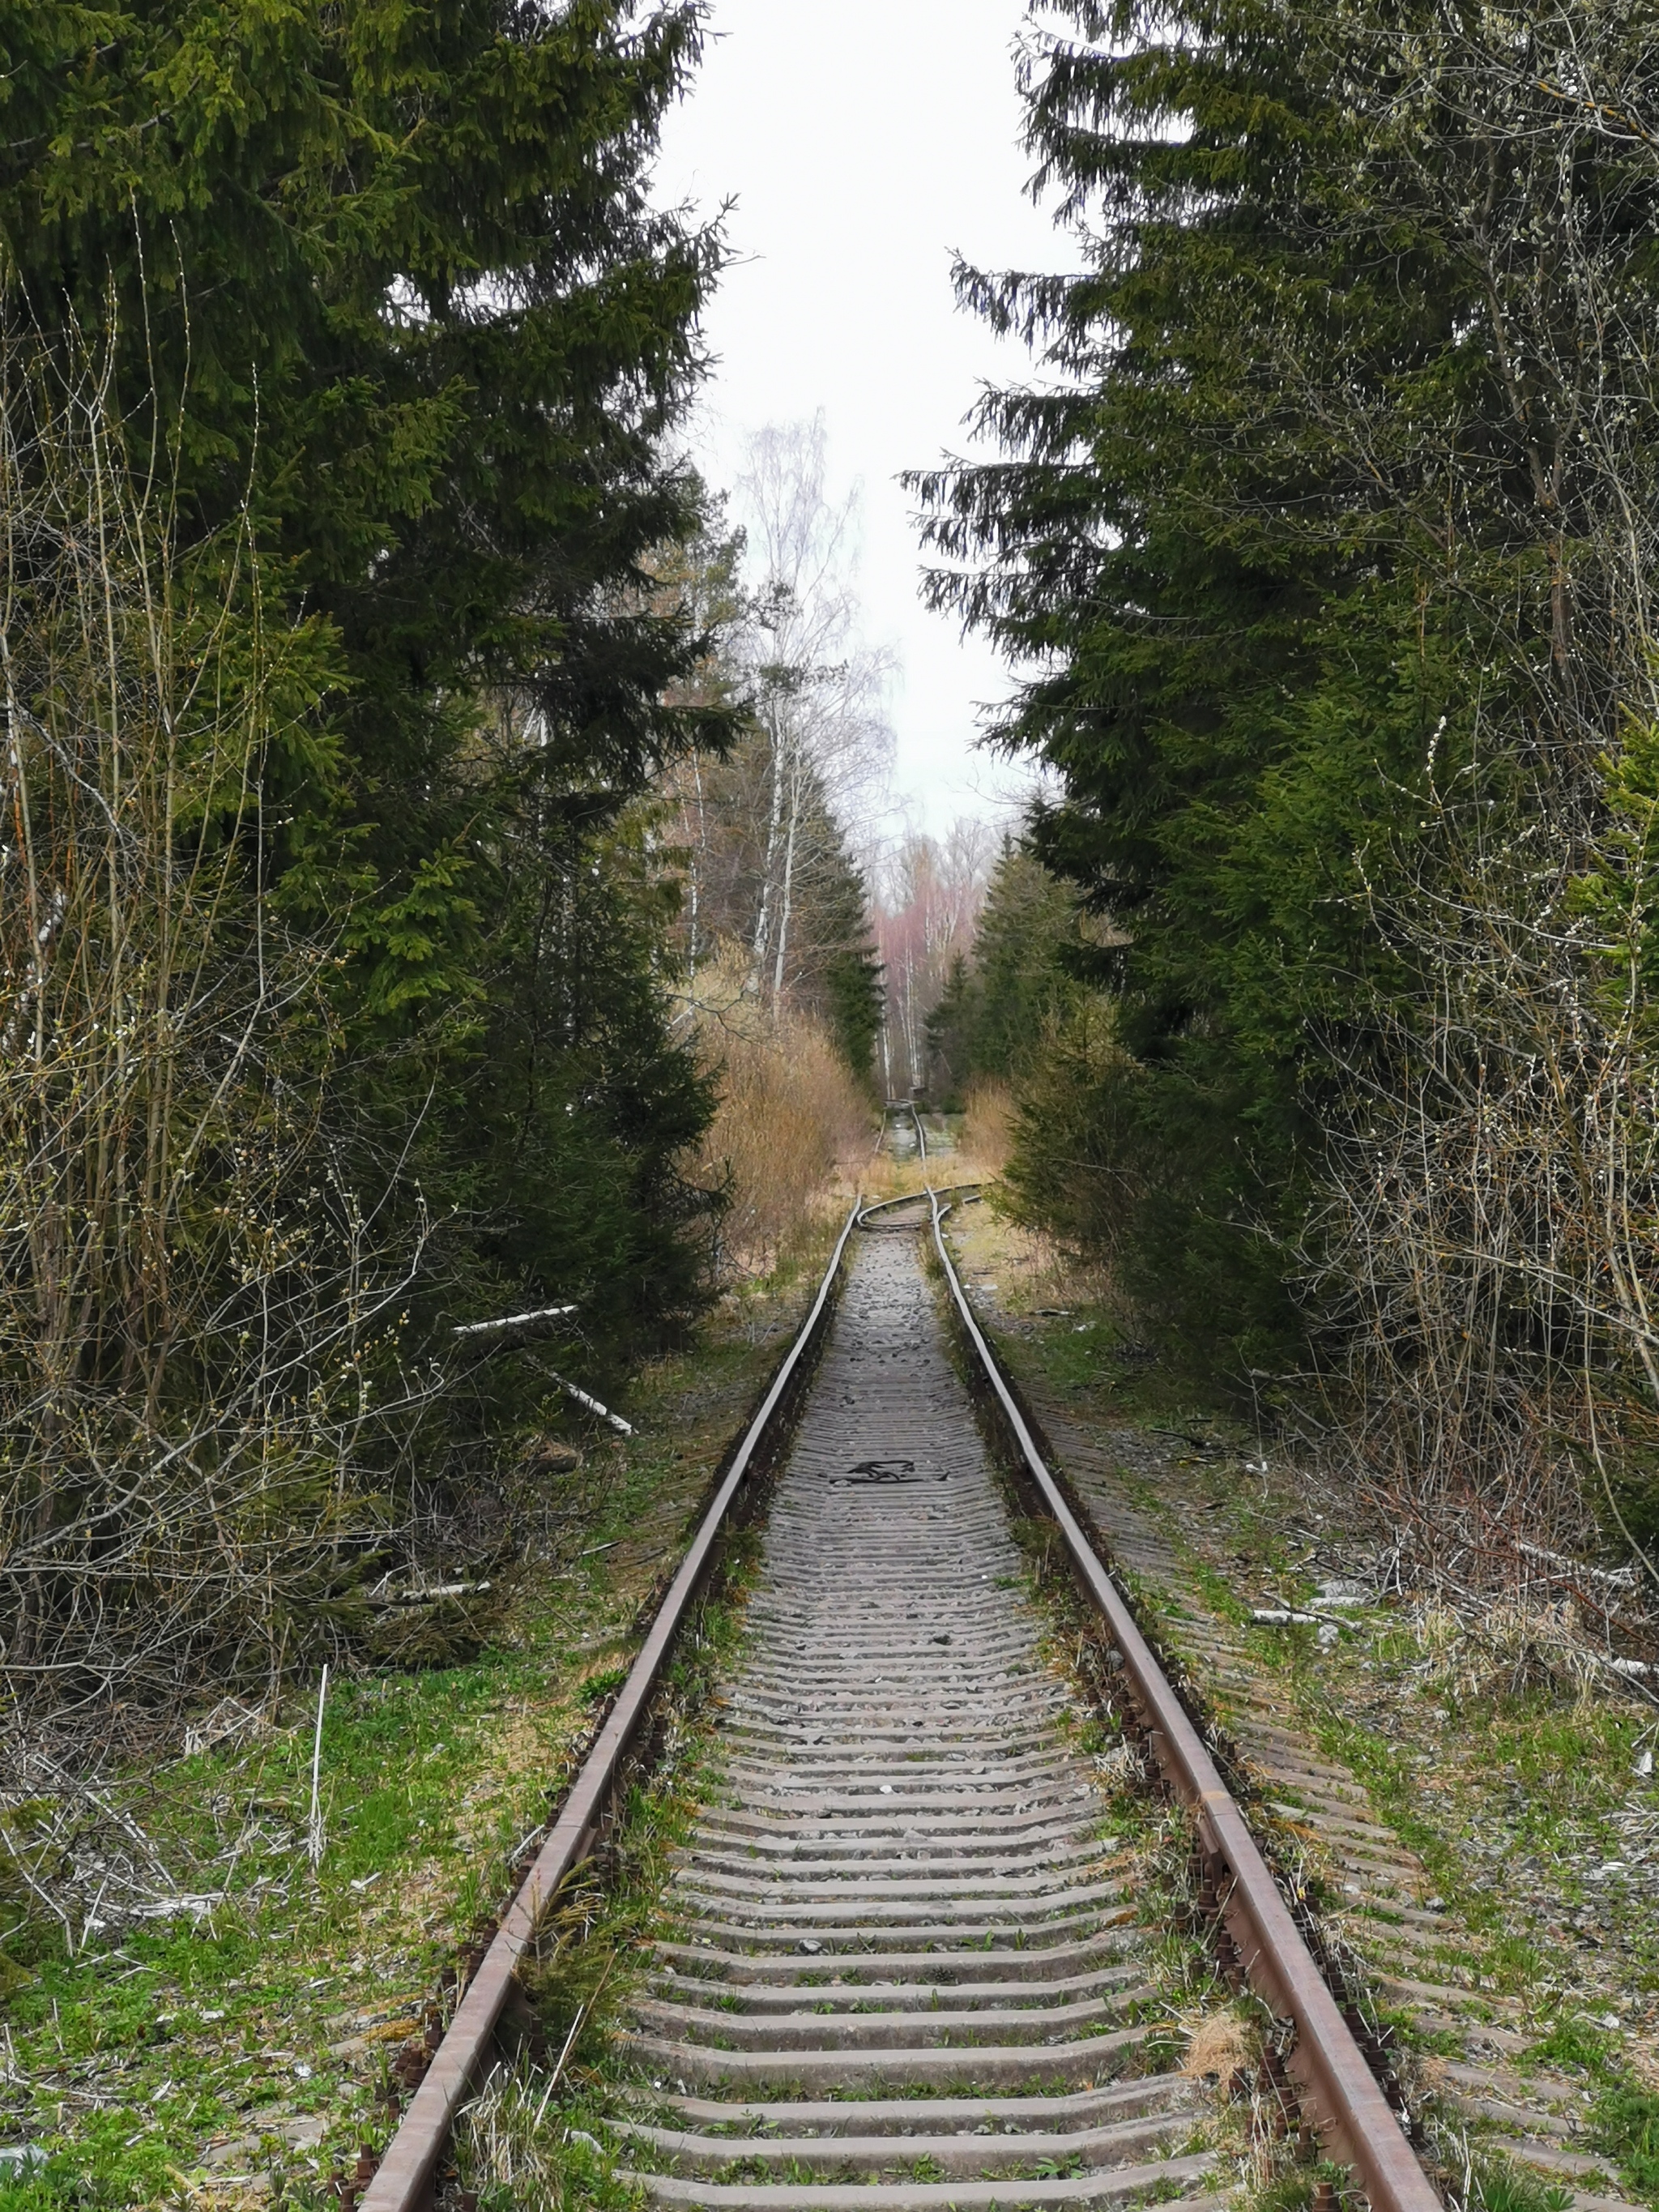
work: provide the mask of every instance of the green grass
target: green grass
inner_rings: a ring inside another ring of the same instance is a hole
[[[417,2012],[471,1921],[506,1884],[506,1852],[533,1820],[545,1788],[529,1774],[480,1813],[481,1836],[458,1835],[453,1804],[478,1771],[492,1715],[538,1686],[537,1656],[528,1650],[416,1677],[343,1681],[330,1699],[322,1736],[327,1848],[315,1872],[302,1850],[311,1751],[309,1701],[282,1714],[271,1741],[238,1759],[205,1754],[161,1772],[144,1796],[141,1816],[167,1856],[216,1880],[221,1900],[204,1919],[132,1928],[115,1948],[76,1954],[37,1942],[31,1979],[11,1992],[7,2021],[26,2084],[8,2086],[11,2129],[53,2152],[51,2169],[21,2189],[0,2185],[0,2207],[60,2201],[111,2207],[154,2197],[221,2132],[255,2136],[257,2161],[287,2164],[276,2122],[316,2112],[343,2147],[377,2131],[357,2070],[331,2049],[351,2036],[366,1998],[385,2016]],[[402,1915],[395,1892],[411,1875],[446,1897],[441,1913]],[[376,1974],[367,1976],[364,1945],[376,1952]]]
[[[1501,2154],[1484,2148],[1473,2153],[1468,2203],[1469,2212],[1569,2212],[1573,2202],[1573,2190],[1548,2181]]]
[[[1625,2078],[1608,2081],[1592,2101],[1590,2138],[1595,2148],[1610,2155],[1622,2180],[1650,2202],[1659,2202],[1659,2094]]]
[[[376,2098],[386,2067],[479,1921],[510,1893],[509,1854],[536,1826],[605,1700],[626,1674],[641,1600],[674,1556],[712,1465],[784,1340],[747,1328],[642,1376],[629,1407],[641,1432],[627,1444],[595,1442],[580,1478],[560,1478],[546,1519],[560,1557],[525,1576],[494,1645],[465,1663],[418,1673],[346,1672],[330,1686],[320,1763],[327,1849],[316,1871],[304,1851],[316,1685],[297,1684],[258,1742],[136,1766],[116,1784],[183,1887],[216,1900],[209,1914],[131,1926],[70,1952],[53,1924],[8,1910],[0,1975],[9,2049],[0,2042],[0,2140],[40,2146],[46,2166],[0,2179],[0,2212],[88,2212],[178,2199],[216,2136],[240,2144],[229,2172],[268,2177],[295,2207],[321,2203],[329,2172],[387,2137],[390,2112]],[[309,2119],[320,2140],[299,2148],[286,2131]],[[574,1555],[615,1538],[618,1547],[585,1559]]]

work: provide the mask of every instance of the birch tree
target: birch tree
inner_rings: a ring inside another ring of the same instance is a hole
[[[781,1005],[789,976],[791,936],[813,793],[820,794],[823,814],[845,826],[865,810],[890,757],[892,740],[883,698],[893,669],[890,656],[861,642],[854,583],[856,493],[835,506],[826,490],[826,438],[822,416],[809,423],[764,428],[752,435],[735,488],[737,508],[747,523],[749,562],[757,580],[749,621],[738,642],[738,659],[751,681],[766,757],[766,811],[750,943],[752,993]]]

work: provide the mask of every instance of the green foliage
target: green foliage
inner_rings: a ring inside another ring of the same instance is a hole
[[[1573,884],[1573,906],[1595,924],[1596,945],[1603,971],[1602,998],[1613,1027],[1633,1020],[1650,1046],[1659,1035],[1659,913],[1655,913],[1656,865],[1659,863],[1659,723],[1632,718],[1626,724],[1619,746],[1602,761],[1602,790],[1609,817],[1607,830],[1592,851],[1585,873]]]
[[[1307,80],[1273,9],[1223,4],[1163,21],[1127,8],[1113,15],[1124,52],[1055,40],[1030,93],[1030,131],[1048,179],[1105,214],[1083,276],[1038,282],[963,276],[964,294],[999,325],[1043,331],[1072,390],[994,394],[984,413],[1013,462],[925,483],[944,550],[1002,552],[957,595],[1009,651],[1048,663],[1023,690],[1006,733],[1061,770],[1066,795],[1036,823],[1035,851],[1127,933],[1127,947],[1097,954],[1092,979],[1117,991],[1119,1052],[1099,1062],[1099,1100],[1087,1111],[1109,1143],[1117,1246],[1157,1313],[1213,1343],[1224,1365],[1284,1348],[1292,1323],[1272,1274],[1250,1264],[1256,1215],[1281,1218],[1300,1121],[1300,1079],[1318,983],[1352,939],[1352,828],[1421,749],[1441,702],[1381,645],[1353,665],[1354,623],[1327,611],[1364,597],[1375,547],[1334,560],[1311,524],[1344,513],[1352,489],[1310,423],[1260,435],[1251,349],[1268,362],[1300,301],[1322,301],[1324,338],[1383,374],[1411,343],[1423,307],[1415,283],[1375,302],[1341,234],[1308,224],[1308,195],[1334,161],[1344,128]],[[1377,698],[1396,711],[1354,714],[1352,702]]]
[[[1592,2142],[1615,2160],[1622,2178],[1644,2197],[1659,2200],[1659,2094],[1629,2081],[1620,2081],[1605,2090],[1595,2100],[1591,2113]]]
[[[723,710],[664,703],[705,649],[691,610],[652,592],[647,557],[697,525],[699,488],[662,446],[699,368],[695,320],[720,258],[714,235],[650,207],[647,172],[663,112],[686,84],[699,48],[696,9],[585,0],[552,12],[496,0],[265,11],[144,1],[119,17],[47,5],[21,23],[5,85],[0,234],[13,288],[53,343],[78,325],[114,331],[118,394],[141,471],[147,443],[174,477],[183,531],[204,541],[245,506],[277,588],[333,640],[333,689],[314,714],[326,775],[302,757],[274,763],[266,791],[264,876],[284,913],[343,933],[336,998],[345,1054],[333,1095],[358,1182],[449,1219],[450,1304],[566,1293],[592,1301],[592,1336],[606,1358],[696,1304],[696,1261],[681,1232],[698,1206],[668,1164],[707,1118],[708,1100],[668,1040],[650,983],[665,921],[637,866],[612,869],[605,827],[662,763],[696,735],[719,743]]]
[[[1563,2015],[1554,2021],[1546,2035],[1527,2048],[1526,2062],[1567,2065],[1594,2071],[1606,2065],[1612,2047],[1607,2033],[1591,2025],[1581,2015]]]
[[[1035,1043],[1048,1024],[1074,1006],[1080,995],[1067,955],[1080,945],[1079,902],[1073,889],[1056,879],[1026,847],[1007,841],[989,884],[974,940],[971,965],[958,956],[940,1001],[927,1024],[933,1081],[943,1096],[955,1101],[977,1076],[1007,1080],[1026,1068]]]
[[[1659,2203],[1659,2093],[1632,2075],[1621,2064],[1616,2039],[1581,2016],[1563,2016],[1526,2052],[1526,2062],[1571,2066],[1585,2073],[1594,2087],[1589,2112],[1589,2140],[1595,2149],[1606,2155],[1633,2195]]]
[[[1499,2154],[1486,2153],[1479,2158],[1474,2168],[1471,2191],[1472,2205],[1482,2212],[1570,2212],[1574,2200],[1571,2190],[1551,2183]]]
[[[474,1311],[495,1311],[523,1285],[528,1297],[580,1303],[574,1329],[586,1362],[599,1352],[614,1370],[672,1320],[695,1311],[701,1292],[696,1226],[708,1201],[680,1175],[676,1158],[702,1133],[709,1111],[708,1087],[687,1054],[672,1046],[658,981],[672,896],[657,878],[644,835],[630,819],[605,832],[537,821],[533,793],[510,786],[493,799],[505,828],[487,884],[494,933],[477,952],[473,1039],[451,1095],[458,1117],[453,1154],[441,1159],[448,1191],[471,1230],[454,1261],[469,1266]],[[489,1389],[499,1392],[508,1372],[536,1375],[533,1355],[491,1356]]]
[[[708,1194],[681,1171],[711,1114],[709,1086],[670,1031],[664,999],[674,897],[628,803],[694,740],[718,751],[732,717],[690,683],[709,647],[695,595],[659,588],[659,551],[701,527],[702,489],[665,444],[701,368],[696,320],[721,258],[716,236],[649,204],[660,120],[697,60],[698,9],[584,0],[552,10],[503,0],[246,9],[216,0],[91,10],[49,2],[10,24],[1,98],[0,252],[9,321],[8,416],[33,580],[9,600],[9,653],[40,731],[40,819],[81,835],[51,793],[93,788],[75,764],[75,641],[105,631],[71,617],[112,580],[119,599],[106,692],[150,744],[143,781],[117,769],[113,720],[97,769],[120,785],[109,837],[149,871],[82,869],[77,883],[122,883],[106,928],[77,921],[52,981],[143,974],[155,1081],[119,1101],[143,1159],[58,1143],[39,1156],[102,1163],[112,1205],[6,1205],[21,1270],[81,1333],[74,1344],[34,1327],[14,1426],[41,1430],[30,1389],[100,1386],[87,1425],[119,1430],[88,1450],[128,1503],[106,1523],[71,1454],[49,1481],[9,1459],[4,1545],[43,1616],[13,1648],[37,1669],[57,1612],[101,1625],[83,1696],[148,1662],[147,1696],[179,1697],[210,1645],[233,1676],[367,1626],[356,1581],[406,1517],[416,1473],[439,1518],[466,1505],[499,1430],[560,1403],[547,1358],[605,1387],[702,1303]],[[84,420],[125,537],[88,583],[92,532],[57,527]],[[579,1307],[562,1340],[455,1354],[455,1322],[557,1302]],[[12,960],[8,1020],[35,1023],[46,1054],[117,1034],[33,994],[28,954]],[[83,1221],[106,1281],[59,1296],[27,1224]],[[244,1607],[223,1582],[207,1643],[172,1631],[210,1587],[213,1546],[227,1545],[266,1595]],[[31,439],[9,364],[41,361]],[[161,915],[176,881],[208,888],[180,925]],[[127,1462],[169,1469],[170,1487],[115,1474]]]
[[[868,895],[863,876],[845,854],[844,839],[836,839],[836,866],[822,894],[818,962],[822,974],[817,991],[836,1048],[850,1071],[863,1083],[873,1085],[875,1044],[882,1025],[884,1001],[882,968],[872,939]]]
[[[8,145],[0,168],[0,225],[12,274],[43,325],[117,324],[135,431],[174,445],[187,513],[220,521],[251,492],[259,540],[289,562],[292,587],[339,628],[351,679],[342,714],[361,772],[373,866],[392,895],[402,896],[417,864],[441,849],[417,775],[449,758],[470,722],[479,683],[530,685],[551,752],[588,781],[630,786],[676,738],[677,719],[657,702],[690,642],[685,624],[604,600],[636,582],[641,553],[687,526],[694,487],[658,451],[697,363],[692,323],[719,257],[713,239],[649,208],[647,169],[660,118],[696,58],[696,11],[659,7],[636,27],[621,0],[581,0],[555,13],[491,0],[253,12],[209,0],[183,9],[144,0],[121,15],[46,4],[20,22],[4,91]],[[452,793],[451,830],[471,812]]]
[[[1033,1202],[1094,1213],[1144,1311],[1224,1373],[1297,1362],[1307,1341],[1287,1288],[1338,1107],[1434,1000],[1425,967],[1387,915],[1538,821],[1540,783],[1610,732],[1613,648],[1589,615],[1609,558],[1587,472],[1574,479],[1575,616],[1561,582],[1568,434],[1595,348],[1570,281],[1527,289],[1537,228],[1567,204],[1531,155],[1557,128],[1498,112],[1540,93],[1541,61],[1510,77],[1499,33],[1430,30],[1429,11],[1360,7],[1336,15],[1273,0],[1184,0],[1175,7],[1055,0],[1024,64],[1028,143],[1073,228],[1084,266],[1066,277],[958,272],[963,301],[1039,349],[1044,379],[987,395],[979,421],[1002,455],[918,478],[940,566],[932,586],[1027,672],[998,734],[1057,770],[1062,793],[1035,817],[1033,852],[1115,927],[1076,970],[1113,999],[1116,1050],[1073,1057],[1094,1096],[1068,1109],[1086,1168],[1110,1180],[1091,1200],[1030,1163]],[[1595,228],[1597,279],[1637,327],[1653,270],[1638,236],[1653,195],[1633,149],[1583,140],[1580,211]],[[1472,230],[1473,177],[1514,121],[1497,200]]]

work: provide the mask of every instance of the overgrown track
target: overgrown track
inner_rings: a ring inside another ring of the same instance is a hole
[[[1060,1729],[1066,1693],[1037,1656],[1039,1623],[1018,1589],[1020,1562],[966,1394],[951,1366],[912,1234],[867,1237],[855,1251],[831,1343],[773,1507],[745,1648],[720,1718],[725,1800],[707,1808],[666,1902],[680,1931],[660,1947],[654,1992],[639,2003],[631,2052],[670,2088],[678,2126],[638,2130],[653,2201],[674,2205],[922,2207],[1012,2203],[1048,2205],[1103,2203],[1153,2185],[1201,2186],[1206,2158],[1160,2160],[1192,2127],[1187,2084],[1141,2064],[1152,2031],[1138,2016],[1152,1994],[1091,1764],[1068,1748]]]
[[[1075,1693],[1046,1666],[996,1474],[923,1267],[934,1206],[878,1209],[848,1249],[841,1303],[772,1501],[743,1642],[717,1707],[713,1787],[664,1899],[663,1934],[618,2054],[638,2079],[616,2119],[624,2160],[654,2203],[756,2208],[1106,2205],[1146,2194],[1204,2205],[1219,2180],[1194,2134],[1194,2087],[1160,2064],[1147,1927],[1076,1730]],[[1079,1574],[1122,1651],[1125,1711],[1177,1794],[1194,1802],[1224,1960],[1241,1953],[1294,2042],[1277,2087],[1287,2127],[1302,2121],[1357,2166],[1376,2212],[1430,2212],[1437,2201],[1276,1895],[1231,1801],[1092,1553]],[[399,2138],[365,2200],[368,2212],[427,2202],[439,2143]],[[1049,1479],[952,1282],[967,1351],[983,1361],[988,1402],[1042,1482]],[[437,2054],[447,2082],[477,2079],[492,2046],[478,2035]],[[1063,1538],[1083,1543],[1057,1491],[1051,1509]]]

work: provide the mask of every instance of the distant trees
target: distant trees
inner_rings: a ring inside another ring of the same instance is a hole
[[[868,888],[853,851],[892,749],[883,702],[889,663],[860,641],[851,574],[852,502],[836,508],[825,495],[825,434],[821,420],[755,433],[734,492],[744,529],[700,548],[698,592],[721,611],[726,637],[720,655],[700,673],[704,691],[741,715],[736,738],[714,753],[695,747],[665,776],[673,840],[684,872],[684,947],[694,996],[698,969],[740,948],[748,998],[777,1015],[787,1009],[822,1020],[853,1073],[867,1082],[881,1010],[881,973],[872,939]]]
[[[1080,994],[1066,961],[1069,951],[1087,942],[1075,888],[1054,878],[1025,847],[1008,837],[988,884],[969,954],[955,953],[944,994],[926,1022],[931,1089],[939,1097],[958,1100],[971,1082],[987,1078],[1006,1083],[1029,1072],[1034,1054]]]
[[[822,849],[832,806],[847,801],[884,763],[892,739],[880,707],[887,664],[853,638],[854,604],[844,568],[852,505],[831,509],[824,491],[825,441],[822,418],[809,425],[764,428],[754,435],[736,492],[752,520],[751,548],[762,578],[740,646],[765,744],[768,799],[751,945],[757,987],[781,998],[788,969],[790,937],[799,882]]]
[[[1356,1474],[1482,1573],[1522,1529],[1571,1538],[1592,1505],[1634,1538],[1656,1525],[1653,1298],[1659,1287],[1646,1103],[1656,1094],[1646,994],[1647,732],[1655,723],[1653,591],[1659,435],[1650,343],[1658,280],[1652,42],[1642,12],[1611,3],[1468,11],[1279,0],[1056,1],[1024,59],[1030,146],[1083,252],[1072,276],[960,275],[965,299],[1041,348],[1049,379],[988,396],[981,417],[1003,458],[924,478],[942,599],[987,629],[1029,672],[1002,734],[1053,763],[1064,795],[1036,820],[1035,850],[1123,939],[1077,957],[1111,1007],[1111,1046],[1079,1059],[1068,1136],[1110,1202],[1094,1212],[1128,1286],[1189,1356],[1228,1373],[1318,1362],[1346,1391]]]
[[[853,579],[852,501],[837,508],[827,498],[824,427],[817,421],[755,433],[733,491],[734,528],[711,531],[676,550],[662,568],[662,584],[719,624],[720,647],[699,663],[685,696],[730,715],[732,735],[714,750],[695,744],[667,769],[635,812],[682,895],[673,928],[677,1032],[692,1042],[720,1102],[696,1156],[700,1181],[721,1200],[713,1250],[720,1273],[763,1271],[820,1225],[826,1186],[867,1155],[872,1128],[872,1052],[884,1002],[866,878],[855,856],[891,747],[882,703],[887,663],[861,644]]]
[[[850,849],[848,836],[805,751],[796,752],[777,775],[778,747],[764,726],[752,723],[725,756],[696,754],[667,780],[672,807],[666,830],[684,872],[684,902],[677,937],[684,952],[687,991],[695,1001],[711,964],[729,968],[740,955],[744,995],[774,1015],[787,1009],[819,1018],[833,1036],[850,1073],[868,1082],[882,1007],[881,969],[874,948],[864,875]],[[771,809],[781,787],[779,829],[774,836]]]
[[[972,939],[996,845],[993,830],[977,817],[961,817],[940,840],[918,830],[905,832],[887,866],[876,923],[886,981],[885,1016],[882,1035],[884,1078],[890,1093],[899,1096],[932,1079],[927,1024]]]

